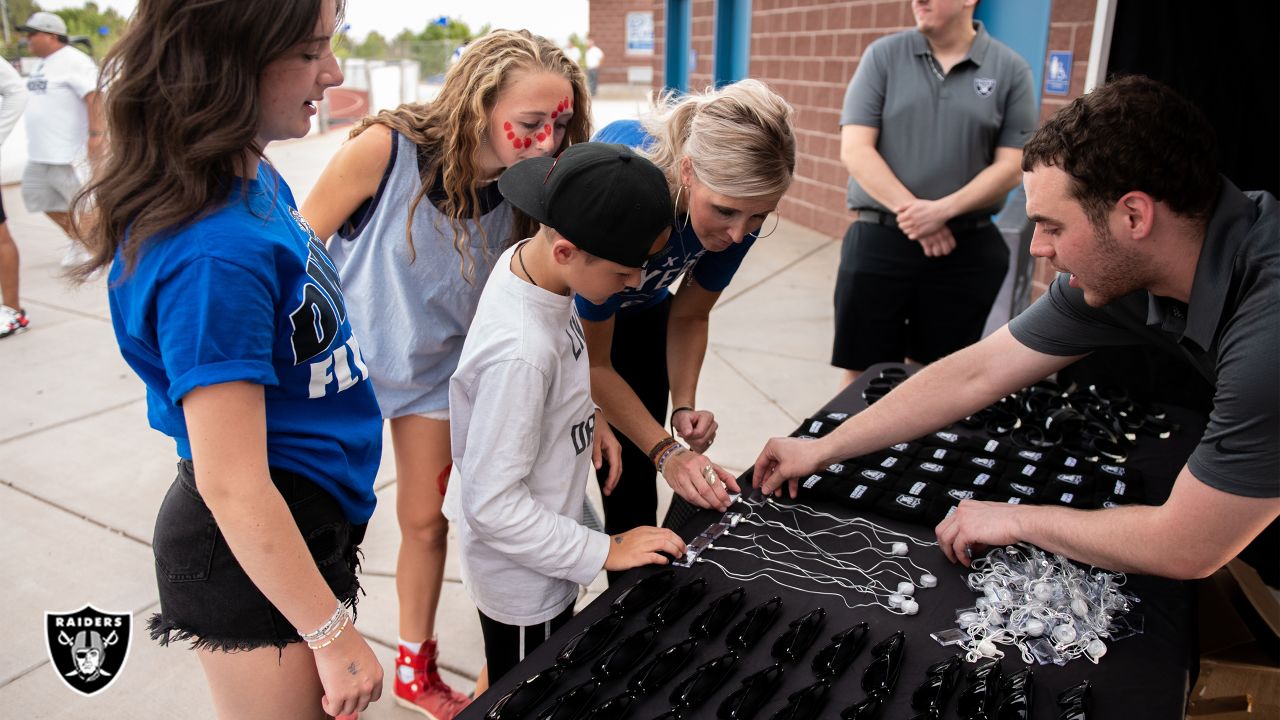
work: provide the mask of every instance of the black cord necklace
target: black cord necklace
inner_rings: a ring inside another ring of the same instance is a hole
[[[540,286],[528,271],[523,258],[523,249],[526,243],[520,245],[517,250],[517,258],[521,268],[529,281],[536,287],[540,287]]]

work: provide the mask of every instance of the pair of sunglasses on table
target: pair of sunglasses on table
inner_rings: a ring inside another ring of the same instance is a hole
[[[594,659],[590,679],[559,695],[535,717],[542,719],[581,717],[603,720],[623,717],[635,702],[666,684],[685,667],[699,645],[722,632],[736,616],[745,599],[745,589],[738,587],[717,597],[690,623],[689,637],[663,649],[631,675],[625,691],[592,707],[597,690],[605,683],[625,675],[655,644],[659,633],[697,605],[706,587],[701,577],[674,588],[674,572],[665,570],[645,578],[616,598],[608,614],[571,638],[559,651],[556,665],[523,681],[491,707],[485,718],[492,720],[511,720],[529,715],[550,694],[566,671]],[[774,597],[754,607],[727,632],[725,644],[730,651],[699,666],[670,692],[671,709],[662,717],[677,717],[700,705],[723,686],[741,659],[777,621],[783,600]],[[821,607],[795,619],[771,647],[775,663],[751,675],[719,705],[717,716],[731,719],[752,717],[781,684],[784,663],[796,663],[817,638],[827,613]],[[854,659],[866,640],[867,623],[860,623],[834,636],[815,656],[811,666],[823,689],[814,686],[793,694],[776,718],[814,718],[825,701],[825,690]],[[899,634],[876,647],[879,659],[868,668],[867,678],[882,677],[872,683],[886,697],[885,672],[895,681],[900,668],[902,639]],[[624,621],[652,605],[647,626],[609,646]]]

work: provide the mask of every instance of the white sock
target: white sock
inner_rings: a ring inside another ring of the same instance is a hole
[[[413,666],[397,663],[397,674],[398,678],[401,683],[411,683],[414,679],[414,671]],[[406,641],[401,638],[398,643],[405,648],[410,654],[417,655],[421,650],[423,642],[410,642]]]

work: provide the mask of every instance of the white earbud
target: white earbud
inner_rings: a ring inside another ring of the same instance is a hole
[[[914,595],[915,587],[913,583],[906,581],[898,582],[897,589],[898,594],[906,596]]]
[[[908,553],[908,545],[904,542],[895,542],[891,544],[891,554],[897,556],[906,556]]]
[[[900,608],[903,604],[905,597],[897,593],[889,595],[888,601],[889,605],[894,608]]]
[[[929,588],[935,587],[937,584],[937,579],[934,575],[926,573],[920,577],[919,582],[922,587]]]
[[[916,615],[919,609],[919,604],[913,599],[908,598],[901,603],[901,608],[907,615]]]

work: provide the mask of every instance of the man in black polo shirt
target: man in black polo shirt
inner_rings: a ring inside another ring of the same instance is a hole
[[[910,359],[926,364],[977,341],[1009,266],[1009,250],[991,219],[1020,179],[1021,148],[1038,122],[1030,68],[1013,50],[992,38],[973,16],[977,0],[916,0],[911,4],[917,28],[876,40],[865,49],[847,91],[841,116],[841,158],[850,174],[847,202],[855,217],[844,238],[834,296],[835,324],[832,364],[846,370],[846,382],[873,363]]]
[[[989,337],[930,366],[820,441],[772,438],[755,463],[754,481],[769,493],[787,482],[794,497],[797,478],[830,463],[914,438],[966,416],[1102,347],[1154,343],[1185,359],[1215,384],[1213,407],[1205,433],[1162,506],[1129,506],[1093,511],[966,501],[936,529],[943,552],[963,564],[984,547],[1027,541],[1086,563],[1118,570],[1185,578],[1206,576],[1233,558],[1280,515],[1280,207],[1268,192],[1243,193],[1215,171],[1213,132],[1199,110],[1164,86],[1143,77],[1116,80],[1060,109],[1025,145],[1023,163],[1028,215],[1037,224],[1031,251],[1063,272],[1032,308]],[[1275,584],[1275,547],[1258,570]]]

